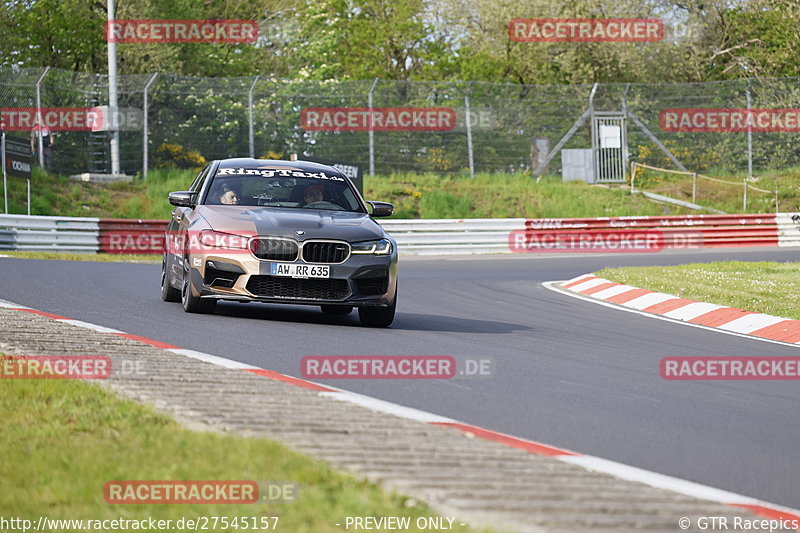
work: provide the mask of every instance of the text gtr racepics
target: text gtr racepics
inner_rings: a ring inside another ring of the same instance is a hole
[[[166,301],[181,301],[185,312],[212,313],[219,300],[319,305],[324,313],[345,315],[357,307],[361,323],[366,326],[388,327],[394,319],[397,297],[397,247],[395,242],[372,218],[391,216],[393,204],[364,201],[352,183],[335,168],[310,162],[243,159],[230,159],[213,162],[200,172],[188,190],[169,193],[169,202],[175,206],[166,233],[166,244],[162,267],[161,298]]]

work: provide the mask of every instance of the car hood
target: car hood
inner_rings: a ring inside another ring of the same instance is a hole
[[[206,219],[213,230],[222,232],[249,236],[258,235],[285,236],[300,240],[319,238],[343,240],[354,242],[384,237],[383,229],[368,214],[327,210],[239,206],[199,206],[199,213]],[[296,231],[305,231],[302,236],[297,236]]]

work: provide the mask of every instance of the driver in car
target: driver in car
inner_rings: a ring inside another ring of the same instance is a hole
[[[306,188],[304,192],[304,199],[306,203],[306,207],[317,202],[323,202],[323,193],[324,187],[320,185],[313,185]]]

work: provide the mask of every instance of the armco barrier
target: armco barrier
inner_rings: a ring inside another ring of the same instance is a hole
[[[58,251],[71,252],[98,252],[99,218],[93,218],[8,215],[7,215],[0,215],[0,250]]]
[[[630,235],[655,232],[663,237],[662,248],[699,247],[783,246],[800,246],[800,214],[795,213],[756,215],[691,215],[687,216],[541,219],[508,218],[502,219],[472,219],[380,220],[382,226],[396,239],[402,254],[476,254],[538,251],[524,246],[516,248],[515,241],[545,236]],[[166,220],[139,220],[0,215],[0,250],[41,250],[144,254],[159,254],[163,251]]]

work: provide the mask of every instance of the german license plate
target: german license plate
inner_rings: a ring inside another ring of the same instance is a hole
[[[297,264],[271,263],[271,275],[276,276],[296,278],[330,278],[330,265]]]

